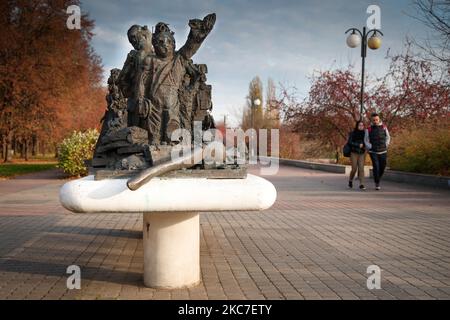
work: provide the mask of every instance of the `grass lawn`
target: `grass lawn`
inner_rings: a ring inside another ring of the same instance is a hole
[[[6,178],[28,173],[31,173],[51,169],[56,167],[56,163],[10,163],[12,164],[6,163],[8,164],[0,164],[0,178]]]

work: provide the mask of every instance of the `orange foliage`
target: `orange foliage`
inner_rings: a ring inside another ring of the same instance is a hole
[[[54,0],[29,1],[25,0],[0,1],[1,16],[0,23],[0,133],[2,137],[3,151],[5,151],[5,142],[11,148],[13,139],[27,146],[30,141],[40,140],[54,146],[63,136],[75,130],[96,127],[105,107],[105,91],[100,86],[102,67],[99,57],[95,54],[90,45],[94,23],[85,14],[81,18],[81,30],[69,30],[66,26],[66,8],[70,5],[79,4],[79,1]]]

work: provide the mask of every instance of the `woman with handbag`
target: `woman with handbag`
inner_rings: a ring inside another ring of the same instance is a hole
[[[353,187],[353,180],[357,170],[358,170],[358,176],[360,184],[359,188],[362,190],[365,190],[364,183],[364,168],[366,152],[364,143],[365,129],[364,123],[361,121],[357,121],[354,129],[349,135],[348,144],[351,149],[350,157],[351,163],[351,170],[349,178],[348,187],[351,188]]]

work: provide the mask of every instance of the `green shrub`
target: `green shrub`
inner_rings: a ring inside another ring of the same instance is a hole
[[[84,160],[92,159],[94,150],[99,134],[96,129],[91,129],[84,132],[78,132],[74,131],[71,136],[63,140],[58,147],[58,167],[63,169],[65,173],[69,174],[71,176],[82,176],[87,175],[88,171],[84,163]]]
[[[395,170],[431,174],[445,175],[446,176],[450,175],[450,132],[448,126],[440,124],[441,125],[427,125],[400,131],[392,135],[392,144],[389,150],[388,157],[390,168]]]

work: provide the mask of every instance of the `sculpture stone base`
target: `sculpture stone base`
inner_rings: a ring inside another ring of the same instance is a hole
[[[143,215],[143,237],[144,259],[144,283],[147,287],[172,289],[193,286],[199,284],[201,280],[200,275],[200,250],[199,213],[195,212],[150,212]]]
[[[128,190],[126,179],[113,179],[95,180],[93,175],[65,183],[60,191],[60,202],[68,210],[78,213],[104,213],[139,212],[143,213],[144,282],[146,286],[157,288],[176,288],[192,286],[200,282],[200,243],[199,213],[204,212],[213,213],[217,211],[258,211],[267,209],[272,206],[276,199],[276,189],[270,182],[262,178],[248,173],[245,179],[173,178],[156,177],[135,191]]]

